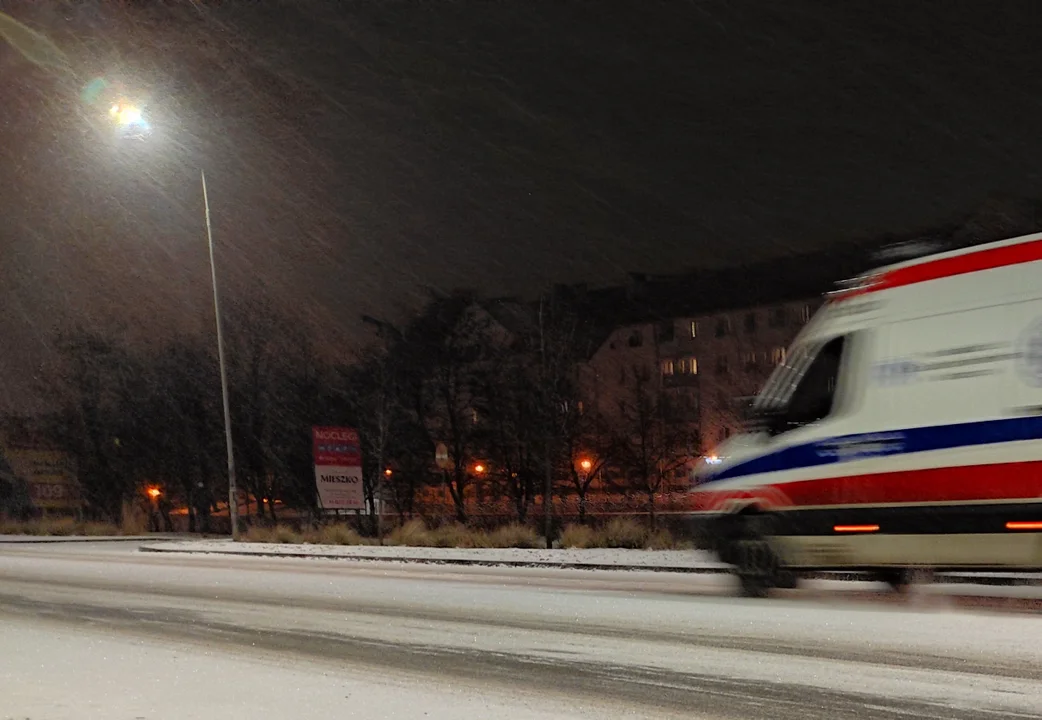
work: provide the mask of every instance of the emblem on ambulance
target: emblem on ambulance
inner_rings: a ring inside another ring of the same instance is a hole
[[[1034,321],[1021,335],[1017,348],[1016,359],[1018,373],[1025,382],[1034,387],[1042,387],[1042,317]]]

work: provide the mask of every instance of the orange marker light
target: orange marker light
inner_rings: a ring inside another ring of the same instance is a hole
[[[1042,531],[1042,521],[1010,521],[1005,524],[1007,530],[1033,530]]]
[[[879,530],[880,526],[876,524],[866,524],[862,525],[834,525],[834,531],[838,533],[848,533],[871,532],[875,532]]]

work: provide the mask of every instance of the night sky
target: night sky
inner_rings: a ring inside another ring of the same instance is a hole
[[[46,359],[54,330],[80,322],[146,341],[171,331],[210,331],[208,272],[198,170],[204,166],[209,177],[219,269],[231,302],[246,305],[261,294],[347,349],[364,337],[359,314],[399,317],[422,301],[425,288],[473,287],[488,294],[531,294],[553,282],[615,283],[629,270],[657,272],[736,264],[826,246],[831,242],[932,224],[971,210],[990,195],[1042,196],[1042,10],[1035,0],[1020,2],[653,2],[249,0],[142,2],[0,2],[0,8],[50,36],[69,56],[75,78],[40,69],[6,46],[0,48],[0,309],[0,408],[24,402],[32,368]],[[98,76],[123,83],[131,97],[146,99],[157,133],[146,143],[113,142],[101,107],[83,103],[79,89]]]

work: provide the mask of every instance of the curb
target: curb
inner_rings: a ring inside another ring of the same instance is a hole
[[[533,560],[494,560],[459,558],[439,558],[402,556],[390,557],[372,554],[345,555],[307,552],[258,552],[238,550],[167,548],[143,545],[138,548],[140,552],[222,555],[245,557],[311,559],[482,567],[501,567],[576,570],[601,570],[631,572],[655,572],[681,574],[717,575],[729,574],[733,571],[730,566],[700,566],[626,565],[605,563],[561,562]],[[1042,577],[1022,574],[1006,574],[990,573],[981,575],[960,572],[956,573],[936,573],[933,583],[942,584],[1000,586],[1023,586],[1042,585]],[[871,573],[858,571],[815,571],[801,574],[805,578],[815,579],[849,581],[871,581],[875,579]]]

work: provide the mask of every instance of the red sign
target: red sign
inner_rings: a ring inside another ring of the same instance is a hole
[[[360,466],[362,457],[358,432],[354,428],[334,427],[313,427],[313,457],[315,466]]]

